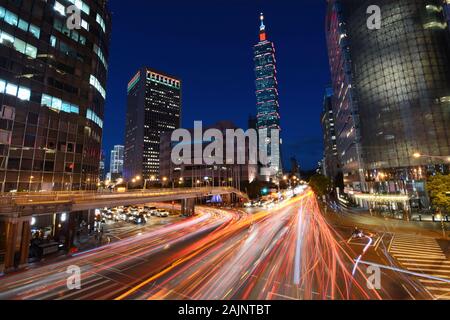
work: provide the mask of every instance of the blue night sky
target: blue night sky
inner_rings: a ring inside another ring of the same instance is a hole
[[[113,27],[109,65],[108,94],[106,106],[103,149],[109,162],[109,154],[114,144],[123,144],[126,106],[126,87],[128,82],[141,66],[147,66],[181,77],[183,84],[182,127],[191,128],[195,120],[202,120],[206,126],[221,120],[230,120],[240,127],[247,128],[248,115],[256,113],[256,105],[252,50],[253,45],[257,43],[259,30],[259,13],[264,11],[269,39],[276,45],[281,115],[282,119],[283,155],[286,164],[290,169],[289,158],[296,155],[303,169],[313,169],[322,156],[322,136],[320,124],[324,88],[330,82],[324,28],[326,1],[314,0],[187,0],[155,1],[133,0],[129,2],[121,0],[110,0],[110,7],[113,14]]]

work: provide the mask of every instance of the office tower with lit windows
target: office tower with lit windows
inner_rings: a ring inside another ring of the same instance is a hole
[[[324,98],[322,116],[321,121],[323,133],[324,149],[323,171],[324,175],[331,179],[335,186],[338,178],[340,164],[339,164],[337,148],[336,141],[336,136],[335,119],[333,109],[333,92],[331,88],[327,88],[325,94]]]
[[[448,173],[448,157],[450,153],[450,48],[450,35],[443,8],[444,2],[440,0],[380,0],[375,2],[367,0],[329,0],[327,19],[327,36],[334,93],[333,108],[336,119],[337,147],[344,174],[344,182],[350,192],[355,193],[358,200],[373,199],[364,193],[389,194],[397,195],[391,208],[404,207],[427,207],[425,184],[427,176],[439,172]],[[367,7],[376,3],[382,11],[381,28],[373,30],[367,27]],[[359,170],[360,182],[352,177],[358,177]]]
[[[13,1],[1,0],[0,5],[0,188],[1,192],[20,191],[38,191],[83,190],[97,187],[101,149],[111,24],[111,16],[105,0],[81,0]],[[68,30],[66,8],[74,4],[79,7],[81,14],[81,24],[78,29]]]
[[[103,151],[102,149],[99,165],[99,181],[104,181],[106,177],[105,158],[105,156]]]
[[[123,174],[124,162],[124,146],[120,145],[116,145],[111,152],[110,163],[110,179],[113,181],[118,180],[116,179],[122,178]]]
[[[335,120],[336,145],[338,153],[338,159],[343,172],[345,184],[351,188],[357,190],[362,190],[361,181],[364,180],[361,152],[359,127],[358,104],[354,97],[354,89],[352,86],[352,79],[350,49],[349,40],[347,34],[347,26],[343,14],[341,1],[332,1],[330,0],[328,4],[328,11],[326,19],[326,35],[327,41],[332,84],[331,88],[333,95],[328,98],[332,103]]]
[[[181,80],[168,74],[144,67],[138,71],[128,84],[128,100],[126,122],[124,161],[124,176],[126,180],[130,180],[136,177],[142,177],[143,180],[152,179],[158,179],[160,174],[160,142],[161,134],[165,132],[169,132],[179,128],[181,124]]]
[[[259,42],[254,47],[254,58],[256,82],[257,114],[257,128],[261,136],[269,138],[259,140],[260,148],[265,148],[268,141],[271,137],[271,129],[281,130],[280,125],[280,118],[277,73],[275,51],[274,43],[267,39],[266,27],[264,23],[264,16],[262,13],[260,17],[261,22],[259,38]],[[261,177],[266,180],[279,178],[282,173],[281,154],[281,138],[279,144],[273,143],[268,149],[268,155],[272,157],[271,167],[274,169],[268,171],[265,165],[261,170]]]

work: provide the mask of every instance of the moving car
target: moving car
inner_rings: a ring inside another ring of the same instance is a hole
[[[157,209],[156,212],[156,216],[159,217],[169,217],[169,212],[163,209]]]
[[[145,216],[142,214],[139,215],[135,217],[133,217],[134,219],[134,223],[139,225],[140,224],[146,224],[147,220]]]

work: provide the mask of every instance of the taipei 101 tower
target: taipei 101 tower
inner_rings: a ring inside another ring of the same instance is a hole
[[[261,147],[266,147],[269,143],[268,154],[271,158],[271,162],[270,169],[267,165],[261,168],[261,176],[268,181],[272,179],[277,180],[282,174],[281,154],[280,151],[281,141],[280,137],[271,137],[271,130],[280,130],[279,100],[277,74],[275,52],[275,48],[273,42],[269,41],[267,36],[266,27],[264,23],[264,16],[261,12],[260,18],[261,22],[260,28],[259,41],[254,47],[254,56],[256,83],[257,113],[257,128],[261,137],[269,137],[259,142]],[[272,139],[279,139],[279,143],[275,143]]]

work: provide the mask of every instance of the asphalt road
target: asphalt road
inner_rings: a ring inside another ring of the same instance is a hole
[[[201,207],[197,208],[198,216],[178,221],[144,232],[130,235],[124,239],[59,262],[34,268],[0,278],[0,299],[229,299],[428,299],[435,298],[417,277],[407,273],[389,251],[392,242],[396,251],[395,233],[390,236],[366,231],[367,237],[360,239],[349,239],[352,229],[348,225],[333,222],[333,218],[322,214],[313,193],[307,192],[272,208],[254,213]],[[74,279],[67,270],[75,265],[81,272],[81,289],[70,290],[66,284]],[[373,289],[368,284],[378,285],[369,272],[367,263],[376,264],[393,269],[380,268],[380,287]]]

